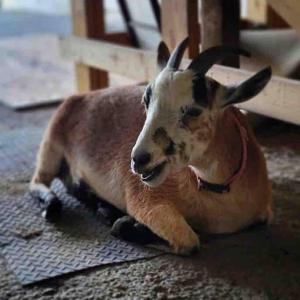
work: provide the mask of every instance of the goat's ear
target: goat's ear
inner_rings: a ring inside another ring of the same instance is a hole
[[[170,52],[166,44],[162,41],[161,41],[158,47],[157,54],[157,64],[160,70],[161,70],[166,66],[170,56]]]
[[[270,79],[272,74],[271,67],[267,67],[254,75],[250,78],[240,84],[240,85],[228,87],[224,97],[222,105],[223,107],[232,104],[240,103],[248,100],[254,97],[263,90],[265,86],[266,86]]]

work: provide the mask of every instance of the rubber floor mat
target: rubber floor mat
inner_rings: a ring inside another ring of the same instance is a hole
[[[97,266],[135,260],[157,256],[161,252],[135,245],[113,238],[109,233],[109,228],[100,222],[92,212],[88,210],[80,203],[66,193],[61,181],[55,180],[52,188],[63,202],[62,220],[54,224],[48,223],[40,216],[40,211],[37,203],[29,194],[19,200],[7,199],[0,202],[0,250],[7,262],[8,268],[14,272],[21,284],[25,285],[72,272]]]

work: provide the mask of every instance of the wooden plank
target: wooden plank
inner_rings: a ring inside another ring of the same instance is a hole
[[[264,90],[257,96],[250,101],[238,105],[238,107],[246,110],[292,123],[300,125],[300,107],[299,103],[300,87],[300,82],[297,80],[292,80],[281,77],[273,76],[270,82]],[[222,66],[216,65],[207,74],[224,84],[229,84],[238,83],[250,77],[254,72]]]
[[[105,70],[134,79],[141,81],[146,81],[155,76],[156,70],[156,56],[154,52],[150,51],[144,51],[134,48],[125,47],[101,41],[91,40],[75,37],[69,37],[65,38],[62,38],[60,43],[62,55],[66,58],[73,60],[73,61],[83,63],[90,66]]]
[[[300,1],[298,0],[267,0],[268,4],[289,24],[296,30],[299,35],[300,35]]]
[[[249,0],[251,1],[247,1],[247,8],[246,17],[247,19],[257,23],[260,23],[265,24],[267,20],[267,0]]]
[[[145,51],[92,40],[87,40],[75,37],[62,38],[60,42],[62,56],[66,58],[91,66],[113,72],[136,80],[141,82],[152,80],[157,75],[156,62],[156,53],[149,51]],[[300,107],[299,103],[300,87],[300,81],[292,80],[274,76],[264,91],[252,100],[240,105],[241,108],[296,124],[300,125]],[[248,71],[217,65],[215,65],[208,74],[222,83],[227,84],[231,84],[235,82],[240,82],[250,77],[253,73]],[[186,65],[191,61],[185,58],[182,65]]]
[[[290,28],[290,25],[274,10],[269,4],[267,7],[267,27],[270,28]]]
[[[254,22],[262,24],[266,24],[268,28],[286,28],[290,27],[284,19],[278,15],[274,9],[268,5],[267,0],[250,0],[252,1],[247,1],[247,4],[246,19]]]
[[[239,0],[202,0],[201,13],[201,45],[202,51],[208,48],[219,45],[225,45],[238,46],[239,42],[239,34],[240,12],[240,5]],[[235,67],[239,67],[239,56],[234,56],[229,58],[228,58],[222,62],[223,64]]]
[[[176,45],[189,35],[189,49],[187,53],[186,57],[192,58],[196,56],[199,52],[200,32],[198,18],[198,0],[161,0],[161,17],[162,35],[162,39],[166,42],[170,49],[174,49]]]
[[[72,11],[73,33],[78,36],[92,38],[96,39],[100,39],[104,37],[105,28],[104,21],[104,15],[103,0],[92,1],[90,0],[72,0],[71,3]],[[88,67],[82,64],[76,64],[76,74],[78,90],[81,92],[107,87],[108,85],[108,76],[107,72],[93,68],[94,67]]]
[[[45,99],[41,99],[34,101],[31,100],[33,99],[20,99],[11,101],[7,101],[4,99],[0,99],[0,103],[1,103],[14,110],[19,111],[30,109],[40,108],[44,107],[48,107],[56,105],[62,102],[63,102],[64,98],[49,99],[47,98],[48,99],[43,98]]]

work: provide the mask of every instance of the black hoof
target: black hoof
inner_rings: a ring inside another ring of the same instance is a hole
[[[126,241],[138,243],[143,245],[163,241],[163,240],[153,233],[150,229],[136,221],[135,219],[130,216],[125,216],[115,221],[112,227],[111,232],[112,235],[118,238],[120,238]]]
[[[179,254],[182,256],[191,256],[195,255],[199,252],[199,248],[200,247],[196,246],[195,247],[188,249],[185,251]]]
[[[130,238],[133,232],[134,228],[134,224],[135,220],[132,217],[128,216],[124,216],[124,217],[117,219],[113,224],[111,230],[111,235],[113,235],[115,237],[123,239],[128,241]]]
[[[97,218],[101,220],[104,224],[111,226],[120,218],[124,216],[124,213],[123,213],[119,210],[111,205],[105,202],[100,200],[98,205],[97,214]]]
[[[41,207],[42,215],[46,220],[51,221],[55,221],[59,219],[61,215],[62,208],[62,204],[61,202],[53,192],[49,192],[41,194],[36,198],[38,198],[40,209]]]
[[[43,210],[42,212],[42,216],[47,220],[51,222],[60,219],[61,215],[62,208],[62,204],[60,200],[57,198],[53,198],[48,202],[46,206]]]

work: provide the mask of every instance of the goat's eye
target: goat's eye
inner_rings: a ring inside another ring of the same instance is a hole
[[[187,108],[182,110],[184,115],[185,116],[194,117],[198,117],[202,112],[202,110],[198,108],[192,107],[187,107]]]
[[[151,86],[147,86],[147,87],[143,96],[143,100],[142,100],[146,107],[147,108],[148,108],[152,94],[152,91]]]

